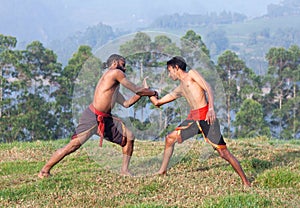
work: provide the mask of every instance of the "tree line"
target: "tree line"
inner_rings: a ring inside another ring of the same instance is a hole
[[[210,53],[200,35],[189,29],[180,39],[180,45],[176,44],[170,37],[163,35],[156,36],[153,40],[146,33],[138,32],[133,39],[121,45],[119,51],[127,60],[128,75],[133,82],[141,83],[143,77],[148,76],[153,86],[155,86],[162,96],[173,88],[171,80],[167,76],[164,70],[167,58],[176,55],[180,55],[186,58],[188,65],[194,67],[203,74],[213,87],[215,92],[216,107],[221,124],[224,128],[224,135],[229,138],[252,137],[264,135],[270,137],[284,139],[299,139],[300,134],[299,109],[300,48],[296,44],[288,48],[278,47],[270,48],[265,57],[268,62],[268,69],[265,75],[256,75],[235,52],[228,50],[219,56],[216,64],[211,60]],[[0,140],[2,142],[43,140],[65,138],[70,136],[73,132],[78,113],[88,105],[93,96],[93,90],[102,72],[102,61],[93,54],[90,46],[81,45],[70,59],[64,68],[57,60],[57,55],[52,51],[44,47],[42,43],[35,41],[31,43],[23,50],[15,50],[17,42],[15,37],[0,35],[0,67],[1,71],[0,88],[0,127],[1,131]],[[151,122],[144,114],[146,110],[149,111],[153,108],[146,98],[141,100],[133,107],[134,113],[125,119],[138,129],[137,138],[143,139],[143,131],[153,131],[161,139],[167,132],[180,122],[181,116],[185,111],[184,106],[179,103],[162,108],[152,117],[158,122]],[[129,94],[125,89],[121,89],[125,94]],[[159,128],[164,130],[157,132]]]

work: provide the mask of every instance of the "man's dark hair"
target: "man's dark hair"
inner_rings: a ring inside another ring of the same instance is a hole
[[[114,54],[110,55],[111,56],[107,59],[106,66],[109,67],[110,67],[114,61],[124,60],[125,62],[125,58],[122,56],[117,54]]]
[[[175,67],[176,65],[181,69],[184,71],[186,71],[186,67],[187,65],[185,61],[182,57],[178,56],[176,56],[174,57],[167,62],[167,66],[170,66]]]

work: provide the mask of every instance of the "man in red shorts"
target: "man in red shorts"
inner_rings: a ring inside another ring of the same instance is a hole
[[[40,171],[38,175],[40,178],[49,177],[51,168],[59,162],[66,156],[75,151],[93,135],[96,134],[100,136],[100,147],[102,144],[102,139],[104,138],[111,142],[118,144],[122,147],[123,157],[121,172],[122,175],[130,175],[128,168],[134,145],[134,135],[123,123],[120,119],[112,116],[111,111],[116,102],[127,108],[131,106],[139,100],[141,96],[148,96],[157,95],[156,92],[143,87],[138,87],[127,79],[125,73],[126,70],[125,65],[125,59],[121,56],[117,54],[113,54],[108,58],[107,63],[108,69],[99,80],[95,90],[93,102],[90,105],[82,114],[73,136],[69,143],[64,147],[56,151]],[[125,100],[124,96],[119,92],[120,84],[136,94],[127,100]]]
[[[190,113],[185,121],[184,121],[172,132],[166,136],[164,154],[162,164],[158,174],[166,174],[169,161],[173,153],[175,142],[181,143],[187,139],[192,137],[195,135],[202,133],[206,142],[210,143],[218,152],[220,156],[229,162],[240,177],[245,186],[250,186],[250,183],[246,177],[244,172],[238,161],[230,152],[227,148],[220,131],[220,126],[215,114],[213,93],[209,84],[205,80],[200,73],[195,70],[186,71],[186,61],[181,57],[176,56],[167,62],[167,68],[171,79],[180,81],[180,85],[171,92],[160,99],[155,96],[151,96],[150,99],[153,104],[158,107],[166,103],[168,103],[180,97],[185,97],[191,109]]]

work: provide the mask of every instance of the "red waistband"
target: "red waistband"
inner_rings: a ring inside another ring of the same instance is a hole
[[[187,118],[187,120],[204,120],[206,119],[206,115],[208,111],[208,105],[205,105],[207,106],[198,109],[192,110],[190,112]]]
[[[91,104],[90,103],[89,107],[92,112],[99,116],[106,117],[110,117],[113,116],[109,113],[106,113],[99,111]]]
[[[97,131],[100,137],[100,139],[99,146],[102,147],[103,140],[104,136],[105,127],[104,118],[110,117],[113,116],[109,113],[104,113],[100,111],[99,111],[96,109],[95,108],[91,103],[89,107],[91,111],[97,115],[98,127],[98,131]]]

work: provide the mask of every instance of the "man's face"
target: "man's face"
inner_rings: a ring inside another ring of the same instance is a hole
[[[117,67],[116,68],[121,70],[125,72],[126,70],[125,66],[126,64],[125,60],[121,59],[118,61]]]
[[[177,71],[178,70],[170,65],[167,67],[168,73],[169,71],[169,76],[172,80],[176,81],[178,78],[176,73]]]

